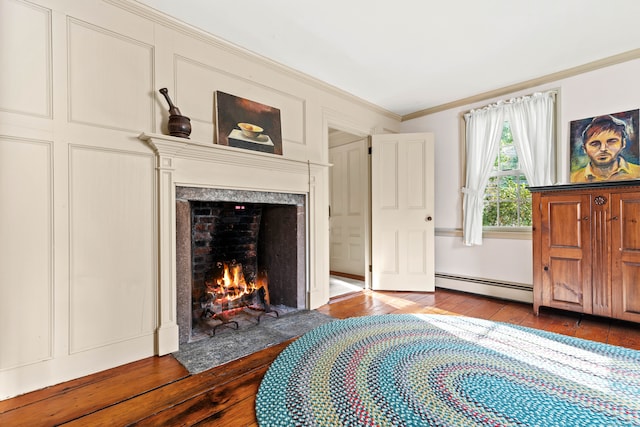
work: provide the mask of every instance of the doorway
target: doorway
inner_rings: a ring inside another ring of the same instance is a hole
[[[330,294],[331,298],[363,290],[366,286],[369,261],[369,216],[369,170],[368,137],[329,127],[328,131],[329,161],[332,165],[329,178],[330,186]]]

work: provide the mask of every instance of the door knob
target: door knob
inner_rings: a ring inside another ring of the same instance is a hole
[[[433,217],[429,215],[425,217],[425,221],[428,221],[426,222],[432,221],[433,218],[431,218]]]

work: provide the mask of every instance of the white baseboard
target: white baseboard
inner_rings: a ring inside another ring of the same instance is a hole
[[[442,273],[435,273],[436,282],[435,280],[436,287],[453,290],[477,294],[526,303],[533,303],[533,292],[532,285],[509,282],[504,282],[487,279],[476,278],[460,276]]]

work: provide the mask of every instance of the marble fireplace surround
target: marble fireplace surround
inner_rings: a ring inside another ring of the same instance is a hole
[[[265,267],[269,278],[268,286],[272,304],[281,304],[292,309],[307,309],[306,292],[306,219],[305,196],[300,194],[206,188],[195,188],[178,186],[176,190],[176,250],[177,272],[177,321],[179,328],[179,344],[193,342],[193,315],[194,305],[193,286],[203,286],[194,278],[194,233],[207,234],[211,232],[196,231],[192,215],[194,209],[199,210],[203,208],[203,203],[261,204],[261,237],[255,236],[256,247],[251,248],[257,253],[257,265]],[[204,261],[200,260],[199,267],[204,268],[214,260]],[[198,249],[207,249],[206,254],[210,253],[211,247]],[[202,254],[198,257],[206,259],[208,255]],[[247,230],[240,227],[240,234]],[[206,275],[206,270],[197,273]]]
[[[147,143],[155,152],[157,173],[158,269],[156,352],[159,356],[179,350],[179,329],[177,315],[178,300],[176,242],[176,187],[209,188],[296,194],[303,195],[306,200],[306,244],[304,273],[306,286],[306,307],[312,309],[328,302],[329,251],[328,246],[328,164],[289,159],[285,157],[157,134],[142,133],[139,138]]]

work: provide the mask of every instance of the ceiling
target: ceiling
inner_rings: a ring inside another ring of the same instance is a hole
[[[556,73],[640,48],[640,1],[636,0],[412,0],[155,0],[137,0],[142,3],[238,46],[311,76],[394,113],[404,115]]]

